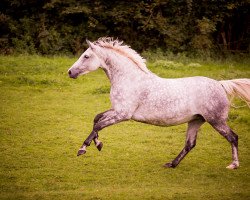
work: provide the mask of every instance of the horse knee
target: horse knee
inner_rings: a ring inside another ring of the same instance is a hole
[[[103,116],[103,114],[99,114],[95,116],[94,120],[94,124],[96,124]]]

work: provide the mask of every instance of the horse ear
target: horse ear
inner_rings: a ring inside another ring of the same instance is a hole
[[[86,41],[88,45],[91,49],[94,49],[95,45],[87,39],[86,40]]]

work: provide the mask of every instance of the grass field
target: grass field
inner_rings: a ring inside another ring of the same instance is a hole
[[[225,168],[231,161],[231,148],[227,141],[205,123],[199,134],[196,146],[176,169],[166,169],[161,166],[174,158],[184,146],[186,125],[165,128],[142,124],[130,121],[106,128],[100,132],[100,139],[105,145],[100,153],[93,145],[89,147],[87,153],[81,157],[76,156],[79,147],[92,129],[92,120],[96,114],[106,110],[110,107],[109,96],[109,83],[104,73],[100,70],[74,80],[68,78],[67,70],[77,58],[57,57],[48,58],[37,56],[0,56],[0,84],[1,92],[0,101],[1,105],[0,136],[0,199],[87,199],[91,200],[106,199],[144,199],[187,200],[206,199],[213,200],[228,199],[241,200],[250,199],[250,110],[240,101],[233,102],[240,108],[232,108],[230,113],[229,124],[239,134],[239,144],[240,168],[233,171]],[[217,79],[250,78],[250,62],[246,60],[237,63],[232,61],[216,62],[200,62],[193,60],[158,60],[149,62],[149,68],[155,73],[163,77],[180,77],[201,75]]]

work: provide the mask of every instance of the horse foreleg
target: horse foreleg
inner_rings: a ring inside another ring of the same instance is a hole
[[[109,112],[111,110],[107,110],[109,111],[106,111],[96,115],[94,119],[94,123],[93,128],[94,130],[95,125],[100,121],[104,120],[106,117],[105,113]],[[96,131],[96,134],[93,140],[94,140],[95,145],[100,152],[103,146],[103,143],[99,140],[98,139],[98,134]]]
[[[95,145],[100,152],[103,146],[103,144],[99,139],[98,141],[98,136],[94,138],[94,141]],[[97,135],[98,135],[98,134],[97,133]]]
[[[99,151],[102,149],[103,145],[103,143],[102,142],[98,140],[98,131],[99,131],[108,126],[124,121],[128,119],[124,114],[117,112],[113,110],[109,110],[105,112],[97,115],[94,120],[94,124],[93,129],[91,133],[84,142],[80,149],[79,150],[77,156],[78,154],[78,156],[86,153],[86,147],[90,145],[93,139],[95,143],[95,144]]]
[[[88,145],[89,147],[93,139],[98,138],[98,136],[97,132],[93,131],[91,133],[83,143],[83,144],[79,150],[78,151],[77,157],[78,156],[79,156],[86,153],[86,148]]]
[[[86,147],[91,145],[92,140],[94,140],[94,142],[99,151],[101,151],[102,147],[103,147],[103,143],[102,142],[98,140],[98,132],[96,132],[93,130],[87,138],[83,143],[83,144],[79,150],[77,156],[81,155],[86,153]],[[94,125],[104,118],[105,118],[105,115],[104,114],[110,110],[106,111],[96,115],[94,119]]]
[[[164,167],[171,168],[175,168],[188,153],[191,149],[195,147],[196,143],[197,134],[200,127],[204,122],[204,120],[202,119],[198,119],[196,120],[190,121],[188,124],[187,134],[186,137],[186,141],[185,146],[179,154],[172,162],[168,163],[165,164]]]

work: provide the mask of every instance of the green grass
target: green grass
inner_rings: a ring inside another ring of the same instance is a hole
[[[249,199],[250,195],[250,119],[249,108],[243,106],[237,109],[231,108],[229,124],[239,135],[239,142],[240,168],[232,171],[225,168],[231,161],[231,151],[229,143],[217,133],[208,125],[203,126],[198,136],[197,145],[176,169],[165,169],[161,166],[175,157],[183,147],[185,139],[185,133],[186,125],[164,128],[129,121],[106,128],[100,132],[100,138],[104,144],[103,150],[100,152],[92,145],[84,156],[80,157],[76,156],[78,149],[91,130],[94,116],[98,113],[106,110],[110,107],[109,96],[109,83],[104,73],[100,70],[89,74],[76,80],[68,79],[67,70],[77,58],[58,57],[50,58],[35,56],[0,56],[1,119],[0,124],[0,199],[132,199],[171,199],[175,200],[216,199],[240,200]],[[149,63],[149,68],[157,74],[163,77],[180,77],[201,75],[211,77],[219,80],[246,77],[250,77],[250,62],[207,62],[170,60],[162,60]],[[245,104],[237,100],[235,104],[240,106]]]

